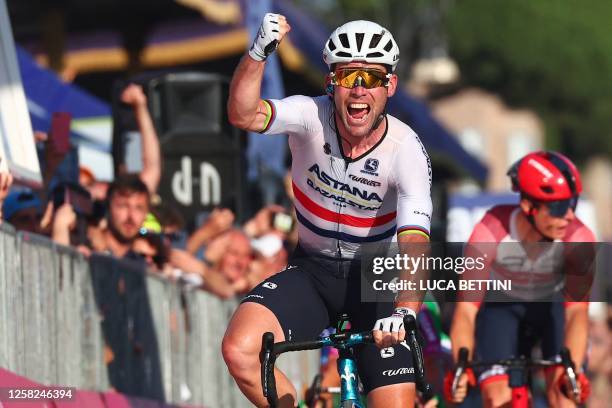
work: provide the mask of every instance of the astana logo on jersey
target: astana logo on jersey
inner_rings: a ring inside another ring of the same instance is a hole
[[[320,169],[318,164],[314,164],[308,170],[312,175],[316,175],[316,179],[312,177],[307,178],[307,184],[316,191],[325,197],[333,199],[335,201],[353,206],[363,210],[377,210],[382,205],[382,198],[375,192],[371,192],[365,189],[359,188],[362,186],[352,186],[335,179]]]

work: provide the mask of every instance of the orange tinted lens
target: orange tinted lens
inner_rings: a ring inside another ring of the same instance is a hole
[[[368,89],[379,87],[383,85],[385,80],[385,75],[382,71],[375,70],[357,69],[359,70],[349,69],[343,69],[335,71],[335,76],[337,80],[337,84],[346,88],[352,88],[356,86],[362,86]]]

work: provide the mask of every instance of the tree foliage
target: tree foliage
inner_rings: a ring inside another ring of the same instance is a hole
[[[425,38],[438,36],[437,44],[448,46],[448,51],[460,67],[463,85],[481,87],[500,95],[510,105],[535,109],[545,121],[548,147],[562,150],[580,162],[596,153],[612,155],[612,24],[608,21],[612,15],[612,2],[604,0],[552,0],[548,1],[516,0],[509,1],[497,0],[299,0],[309,10],[319,14],[320,18],[332,27],[353,19],[371,19],[389,28],[398,41],[402,56],[398,70],[401,77],[407,78],[411,62],[432,53]]]
[[[612,13],[612,3],[605,1],[551,1],[543,2],[523,0],[508,1],[464,0],[456,3],[447,15],[450,52],[459,64],[464,83],[480,86],[502,95],[509,104],[536,109],[545,120],[549,147],[561,149],[580,161],[596,153],[612,154],[612,27],[608,20]]]

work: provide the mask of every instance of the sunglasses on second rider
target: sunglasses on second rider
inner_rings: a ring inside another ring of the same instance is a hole
[[[550,215],[554,217],[563,217],[566,215],[570,208],[575,212],[577,205],[579,197],[575,196],[567,200],[549,201],[550,202],[538,201],[536,202],[538,206],[546,206],[548,209]]]
[[[361,86],[367,89],[371,89],[383,86],[387,86],[392,74],[386,72],[379,69],[360,67],[347,67],[334,70],[330,75],[332,85],[338,85],[342,87],[351,89],[357,86]]]

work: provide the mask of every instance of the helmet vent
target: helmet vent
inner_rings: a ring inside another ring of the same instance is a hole
[[[334,51],[336,48],[336,47],[333,41],[330,39],[328,42],[328,47],[330,51]]]
[[[374,34],[371,39],[369,46],[369,48],[376,48],[382,38],[382,35],[380,34]]]
[[[364,33],[356,33],[356,38],[357,48],[358,52],[360,52],[364,38]]]
[[[384,48],[385,51],[390,52],[393,46],[393,44],[391,40],[389,40],[389,41],[385,47]]]
[[[375,52],[371,53],[368,53],[366,56],[366,58],[378,58],[383,57],[383,54],[380,52]]]
[[[342,57],[351,58],[352,56],[351,54],[343,51],[341,51],[337,53],[336,54],[337,57]]]
[[[544,193],[551,194],[554,192],[553,188],[549,186],[541,186],[540,188]]]
[[[344,48],[349,48],[350,46],[348,37],[346,33],[343,33],[338,36],[338,37],[341,43]]]

